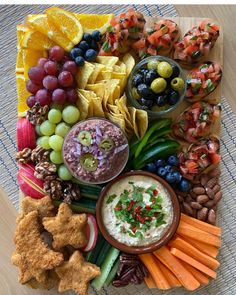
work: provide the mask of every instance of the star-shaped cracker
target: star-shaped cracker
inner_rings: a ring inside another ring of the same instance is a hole
[[[39,215],[37,211],[32,211],[24,216],[19,222],[16,229],[14,241],[16,246],[16,249],[12,256],[12,263],[19,267],[19,282],[23,284],[34,278],[40,283],[44,283],[47,278],[46,270],[52,269],[59,265],[63,262],[63,255],[50,249],[43,241],[40,235],[40,230]]]
[[[45,289],[49,290],[56,286],[58,286],[59,281],[59,277],[57,275],[54,270],[50,270],[45,272],[46,276],[46,277],[45,281],[40,283],[35,279],[31,279],[31,280],[27,282],[27,285],[33,289]]]
[[[65,246],[70,245],[77,249],[83,247],[87,244],[87,238],[85,232],[85,228],[87,224],[87,218],[86,214],[74,214],[68,205],[64,203],[62,203],[59,208],[58,213],[56,217],[49,217],[43,218],[43,224],[46,230],[53,235],[53,242],[52,244],[53,248],[58,250]]]
[[[74,290],[77,294],[82,295],[87,295],[89,281],[93,279],[101,274],[100,268],[93,264],[85,261],[82,254],[78,251],[75,251],[68,261],[64,262],[61,266],[55,268],[55,270],[60,279],[58,291],[63,292],[69,290]]]

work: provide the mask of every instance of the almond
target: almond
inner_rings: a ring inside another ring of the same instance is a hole
[[[209,199],[210,198],[206,195],[200,195],[197,197],[197,201],[199,204],[203,204],[206,203]]]
[[[197,212],[197,219],[204,221],[206,220],[208,212],[208,208],[204,207]]]
[[[216,222],[216,214],[214,210],[212,209],[210,209],[208,213],[208,217],[207,220],[209,223],[214,225]]]
[[[215,195],[213,202],[214,200],[214,204],[216,204],[221,200],[222,196],[222,192],[220,191],[218,191]]]
[[[214,191],[209,187],[205,187],[207,188],[205,189],[207,194],[210,199],[214,199],[215,195]]]
[[[198,210],[202,208],[202,205],[197,202],[191,202],[190,204],[193,209],[197,209]]]
[[[205,186],[208,181],[209,181],[209,177],[205,174],[204,173],[201,177],[200,181],[203,186]]]
[[[191,207],[188,203],[184,202],[183,203],[183,208],[186,214],[192,216],[193,215],[193,211]]]
[[[211,189],[213,190],[215,194],[221,189],[221,186],[218,184],[217,184]]]
[[[207,201],[205,204],[204,202],[204,206],[208,208],[212,208],[214,206],[215,202],[214,200],[211,200]]]
[[[193,188],[192,191],[197,195],[201,195],[205,194],[205,188],[201,186],[197,186]]]
[[[210,179],[206,184],[207,187],[212,188],[218,183],[218,178],[216,177],[214,177]]]

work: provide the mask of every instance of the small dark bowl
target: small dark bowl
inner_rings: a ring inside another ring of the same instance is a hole
[[[111,245],[120,250],[127,253],[136,254],[141,254],[146,253],[153,252],[158,249],[167,244],[172,238],[176,232],[179,224],[180,218],[180,208],[178,200],[176,195],[174,191],[168,183],[158,176],[154,174],[148,172],[140,171],[132,171],[121,175],[117,177],[113,180],[105,187],[103,189],[98,200],[96,207],[96,217],[99,228],[101,232],[104,237]],[[122,179],[128,176],[134,176],[138,175],[150,177],[161,183],[167,190],[170,196],[172,202],[173,210],[173,218],[172,222],[169,227],[164,234],[160,239],[150,244],[141,246],[129,246],[118,241],[109,234],[103,222],[102,213],[102,208],[103,202],[108,190],[116,183]]]

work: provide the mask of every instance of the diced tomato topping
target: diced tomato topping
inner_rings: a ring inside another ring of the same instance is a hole
[[[215,153],[216,154],[210,154],[210,157],[213,164],[218,164],[220,162],[221,158],[221,156],[220,155]]]
[[[159,194],[157,193],[159,193],[157,189],[155,189],[154,188],[153,193],[155,196]]]

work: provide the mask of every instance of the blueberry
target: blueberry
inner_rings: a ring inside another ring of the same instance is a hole
[[[154,79],[156,79],[158,76],[156,71],[154,70],[149,70],[145,75],[145,80],[144,80],[146,84],[150,85]]]
[[[89,46],[87,42],[85,41],[81,41],[78,46],[78,48],[79,48],[84,51],[85,51],[89,49]]]
[[[167,162],[169,165],[176,166],[178,165],[178,160],[177,156],[173,155],[172,155],[168,157]]]
[[[164,167],[159,167],[157,171],[157,175],[159,175],[161,177],[165,177],[167,173],[167,172]]]
[[[97,54],[97,52],[96,51],[92,49],[88,49],[85,53],[84,57],[86,61],[92,62],[96,60]]]
[[[180,97],[179,93],[177,91],[173,90],[171,90],[168,97],[168,101],[169,105],[175,105],[178,101]]]
[[[74,59],[76,59],[76,57],[81,56],[83,53],[81,49],[79,48],[73,48],[70,52],[71,57]]]
[[[176,180],[175,176],[173,172],[168,172],[170,173],[167,173],[165,178],[167,182],[171,184],[175,182]]]
[[[90,48],[96,50],[97,51],[99,47],[98,46],[97,42],[93,40],[90,42]]]
[[[175,66],[172,66],[173,73],[172,74],[170,78],[171,79],[172,79],[179,76],[180,72],[179,68],[178,67],[174,65]]]
[[[167,173],[174,171],[173,170],[172,166],[168,165],[167,165],[163,168],[165,169]]]
[[[151,162],[152,163],[148,163],[146,166],[146,170],[150,172],[155,172],[156,168],[155,164]]]
[[[139,101],[140,104],[148,108],[151,108],[153,105],[153,100],[145,99],[146,98],[141,98]]]
[[[150,89],[149,88],[146,84],[142,83],[143,84],[139,84],[137,88],[137,92],[140,93],[138,94],[144,98],[149,98],[149,97],[151,93]]]
[[[183,178],[182,179],[179,184],[179,190],[183,192],[185,192],[189,191],[190,187],[190,185],[189,181]]]
[[[175,171],[174,173],[173,171],[174,178],[175,176],[175,181],[176,183],[180,183],[180,182],[182,178],[182,176],[179,171]]]
[[[87,33],[84,33],[83,38],[83,40],[87,42],[89,45],[91,43],[92,39],[92,38],[91,34]]]
[[[92,32],[92,37],[94,41],[99,42],[101,39],[101,34],[99,30],[96,30]]]
[[[167,96],[164,92],[164,94],[158,95],[156,98],[156,102],[157,106],[161,107],[165,105],[167,102]]]
[[[136,87],[143,82],[143,78],[141,74],[137,73],[139,74],[136,74],[133,78],[133,85]]]
[[[79,66],[83,66],[85,61],[83,57],[81,56],[77,56],[79,57],[76,57],[75,61],[78,67]]]
[[[157,168],[160,167],[161,167],[165,166],[165,162],[164,159],[159,159],[155,161],[155,164]]]

